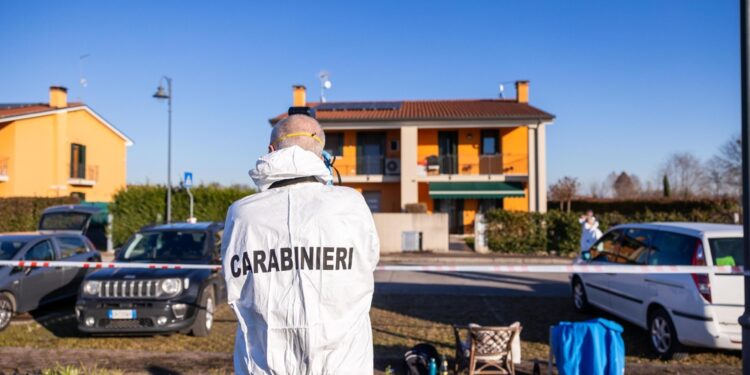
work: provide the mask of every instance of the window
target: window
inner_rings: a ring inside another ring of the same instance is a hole
[[[622,236],[621,232],[616,230],[606,234],[600,239],[589,249],[590,253],[590,259],[601,262],[616,262],[617,253],[620,245],[619,242]]]
[[[699,239],[690,236],[669,232],[659,232],[654,239],[648,259],[649,265],[691,265],[694,252]]]
[[[481,130],[481,155],[494,155],[499,153],[499,130]]]
[[[0,242],[0,260],[11,260],[15,255],[27,242],[20,240],[4,240]]]
[[[485,213],[493,209],[502,209],[504,208],[503,203],[503,199],[480,199],[479,202],[479,212],[484,213]]]
[[[70,167],[70,178],[85,179],[86,177],[86,148],[84,145],[76,144],[71,144]]]
[[[717,266],[744,266],[743,243],[743,238],[739,237],[733,238],[715,238],[709,239],[709,243],[714,264]]]
[[[364,175],[380,175],[384,174],[384,158],[386,147],[386,133],[377,133],[361,132],[357,134],[357,174]]]
[[[344,133],[327,133],[325,137],[325,151],[334,156],[343,156]]]
[[[180,261],[201,260],[211,255],[207,251],[209,247],[205,245],[207,237],[207,232],[199,231],[157,231],[149,232],[137,233],[124,247],[118,258],[119,261],[130,261],[151,260],[160,262],[173,261]]]
[[[81,238],[73,237],[61,237],[63,238],[58,238],[58,242],[60,253],[61,258],[65,258],[73,256],[79,254],[87,252],[88,250],[84,242]]]
[[[361,194],[363,194],[365,200],[371,212],[375,213],[376,212],[380,212],[381,208],[381,191],[365,191]]]
[[[70,197],[75,198],[76,198],[80,201],[85,201],[86,197],[86,194],[82,192],[72,192],[71,194],[70,192]]]
[[[24,260],[49,261],[54,260],[55,256],[54,251],[50,242],[48,241],[44,241],[32,247],[25,255]]]
[[[633,229],[626,229],[622,241],[616,261],[617,263],[636,264],[646,264],[648,256],[649,245],[652,241],[654,234],[652,230],[637,229],[631,228]]]

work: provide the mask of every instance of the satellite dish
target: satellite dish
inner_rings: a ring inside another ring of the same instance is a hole
[[[325,80],[323,84],[323,87],[326,89],[330,89],[332,86],[332,84],[330,80]]]
[[[500,83],[502,84],[499,84],[499,97],[500,99],[504,98],[504,84]]]

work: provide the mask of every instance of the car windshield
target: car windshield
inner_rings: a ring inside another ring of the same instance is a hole
[[[734,237],[732,238],[717,238],[709,239],[709,243],[713,260],[715,266],[744,266],[743,245],[743,237]]]
[[[66,212],[62,212],[60,213],[48,213],[43,216],[39,228],[41,230],[76,230],[80,231],[83,230],[90,215],[86,213]]]
[[[8,260],[12,259],[15,254],[26,244],[26,241],[14,240],[0,240],[0,260]]]
[[[206,238],[206,233],[201,231],[159,231],[155,232],[136,233],[134,237],[124,246],[118,257],[118,260],[125,261],[155,261],[159,262],[172,261],[191,261],[202,260],[207,257],[205,242]]]

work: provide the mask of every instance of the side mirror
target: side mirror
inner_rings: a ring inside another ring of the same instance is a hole
[[[114,257],[117,258],[118,258],[122,250],[122,248],[115,248],[114,251]]]

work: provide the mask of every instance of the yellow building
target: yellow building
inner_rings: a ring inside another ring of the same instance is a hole
[[[340,102],[306,103],[304,86],[294,86],[293,105],[312,107],[326,134],[326,150],[336,156],[335,166],[342,175],[342,184],[361,191],[373,212],[402,212],[412,203],[425,203],[429,212],[445,212],[449,214],[450,233],[471,233],[477,211],[495,208],[519,211],[546,211],[546,126],[552,123],[554,116],[528,104],[529,81],[518,81],[516,85],[517,98],[511,99],[443,100],[371,102]],[[274,124],[287,116],[283,114],[269,120]]]
[[[43,197],[77,196],[84,200],[106,202],[111,200],[114,194],[126,185],[126,161],[127,147],[133,144],[130,139],[86,105],[82,103],[67,103],[67,89],[63,87],[50,87],[49,103],[0,104],[0,197],[34,196]]]

